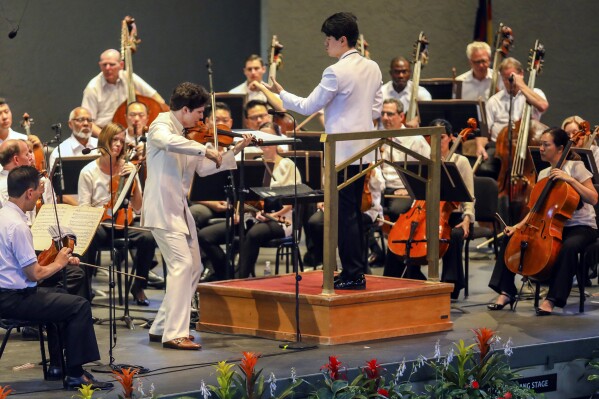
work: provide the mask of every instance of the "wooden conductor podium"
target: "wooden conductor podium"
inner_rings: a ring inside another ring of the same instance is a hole
[[[368,151],[372,151],[387,143],[390,137],[430,134],[432,139],[431,160],[416,155],[429,165],[427,201],[434,203],[439,201],[440,171],[439,138],[443,128],[430,128],[323,135],[320,141],[325,143],[325,184],[324,188],[325,208],[325,262],[323,271],[301,272],[299,296],[299,315],[302,341],[330,345],[364,341],[450,330],[453,324],[450,318],[450,295],[453,290],[453,284],[366,275],[366,290],[333,290],[333,273],[336,263],[336,237],[341,231],[337,232],[337,192],[340,188],[336,183],[337,172],[353,161],[347,160],[339,164],[335,163],[335,142],[366,139],[373,140],[372,144],[353,157],[358,158]],[[197,330],[250,335],[280,340],[296,341],[295,274],[198,284],[197,290],[200,297],[200,320],[197,324]],[[430,241],[429,277],[433,280],[438,280],[438,242]],[[438,214],[433,207],[429,216],[431,221],[438,220]],[[429,236],[438,229],[431,222]],[[401,146],[393,144],[398,150],[402,150]]]

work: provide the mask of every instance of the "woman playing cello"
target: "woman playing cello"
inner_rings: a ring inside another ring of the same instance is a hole
[[[124,161],[125,131],[120,124],[110,123],[101,130],[98,141],[98,148],[101,153],[101,157],[87,164],[81,171],[78,184],[79,205],[84,206],[103,207],[115,200],[117,195],[116,191],[121,176],[127,176],[134,170],[134,166]],[[127,232],[130,240],[130,246],[137,249],[134,261],[136,275],[147,279],[150,266],[155,252],[156,244],[150,232],[135,230],[131,229]],[[106,245],[110,242],[110,228],[101,225],[97,230],[86,256],[89,263],[95,263],[96,253],[101,246]],[[149,306],[149,302],[144,292],[144,286],[145,280],[136,279],[131,288],[131,292],[138,306]],[[135,211],[140,211],[142,203],[142,194],[138,178],[132,190],[130,206]],[[118,239],[123,236],[122,226],[120,230],[115,230],[115,235]],[[87,279],[92,279],[89,273]],[[112,177],[110,173],[112,163]]]
[[[554,307],[564,307],[572,287],[572,282],[578,262],[578,254],[586,247],[596,239],[596,229],[595,212],[593,206],[598,202],[598,195],[592,183],[592,174],[586,169],[581,161],[567,160],[561,169],[555,168],[569,140],[568,134],[560,128],[550,128],[545,131],[541,137],[541,144],[540,151],[542,159],[550,163],[551,167],[539,172],[539,180],[547,177],[551,180],[563,181],[570,185],[580,196],[581,203],[565,223],[562,235],[562,245],[549,279],[549,290],[545,299],[535,312],[539,316],[550,315]],[[514,281],[515,274],[506,267],[503,253],[508,242],[506,238],[496,262],[489,286],[499,294],[495,303],[488,305],[488,309],[493,311],[503,309],[508,303],[512,309],[517,291]],[[504,231],[507,237],[512,236],[516,230],[524,226],[531,214],[530,212],[516,226],[507,226]]]

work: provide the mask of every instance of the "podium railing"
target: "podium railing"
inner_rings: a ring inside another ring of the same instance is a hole
[[[322,134],[320,140],[324,145],[324,232],[323,273],[323,295],[334,295],[333,280],[336,267],[336,258],[338,234],[338,196],[339,190],[354,182],[373,168],[386,163],[409,175],[426,182],[426,202],[434,206],[427,206],[427,237],[439,237],[440,169],[440,135],[445,132],[443,127],[425,127],[396,130],[380,130],[364,132]],[[428,174],[426,178],[407,170],[399,164],[383,159],[379,159],[379,148],[384,145],[388,145],[393,152],[397,151],[411,156],[419,162],[428,166]],[[407,137],[419,135],[431,135],[431,155],[430,159],[412,151],[392,141],[392,137]],[[377,140],[338,165],[336,165],[336,146],[338,142],[361,140]],[[428,278],[434,281],[439,281],[439,239],[428,240]],[[354,162],[360,160],[373,151],[375,152],[375,163],[361,169],[360,173],[349,179],[345,178],[342,184],[337,185],[337,174],[343,170],[347,174],[347,168]]]

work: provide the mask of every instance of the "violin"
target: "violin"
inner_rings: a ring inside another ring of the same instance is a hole
[[[511,28],[500,23],[498,30],[495,37],[495,51],[492,69],[493,71],[491,84],[489,93],[489,97],[493,95],[497,92],[497,85],[499,77],[499,65],[504,58],[508,55],[509,51],[513,45],[514,39],[513,33]]]
[[[46,169],[46,165],[43,148],[38,145],[33,147],[34,161],[34,165],[37,170],[41,172]],[[35,123],[28,113],[24,113],[23,118],[21,122],[21,126],[23,127],[28,137],[32,135],[31,132],[31,125]]]
[[[66,247],[71,249],[73,251],[76,244],[76,236],[71,233],[65,233],[61,239],[57,237],[53,238],[49,248],[41,252],[38,256],[38,264],[41,266],[46,266],[54,262],[56,257],[62,248]]]
[[[428,248],[426,233],[426,201],[422,200],[416,200],[413,205],[412,208],[405,213],[400,215],[389,232],[388,241],[389,250],[395,254],[410,260],[416,264],[426,264]],[[450,216],[459,206],[459,202],[440,201],[439,228],[439,256],[440,258],[445,254],[449,247],[452,228],[449,223]],[[461,131],[453,144],[446,157],[445,161],[449,161],[457,149],[460,142],[465,141],[470,135],[475,134],[478,129],[476,119],[470,117],[467,122],[468,126]]]
[[[127,95],[127,100],[120,104],[113,117],[112,121],[126,127],[127,125],[126,115],[127,111],[127,106],[133,102],[140,102],[146,105],[148,112],[148,125],[157,117],[159,113],[168,111],[169,107],[165,104],[161,104],[153,98],[137,94],[135,90],[133,75],[133,66],[132,55],[137,50],[137,46],[141,41],[137,35],[137,29],[134,18],[130,16],[126,16],[123,20],[121,26],[121,53],[125,63],[125,70],[128,78]]]
[[[227,147],[233,144],[235,137],[243,137],[241,134],[231,131],[229,127],[223,124],[217,124],[215,129],[211,129],[207,125],[202,122],[198,122],[198,124],[194,127],[186,129],[185,137],[201,144],[213,143],[215,141],[214,136],[214,130],[217,132],[217,141],[219,146]],[[252,144],[258,146],[262,145],[264,140],[258,139],[254,136],[252,139]]]
[[[529,206],[530,212],[525,223],[515,231],[509,240],[505,250],[504,261],[508,269],[514,273],[540,280],[546,280],[551,276],[551,272],[561,248],[562,233],[565,221],[571,218],[580,201],[580,195],[571,185],[561,180],[552,180],[546,177],[536,183],[530,197]],[[579,131],[573,135],[571,140],[567,143],[556,166],[561,170],[571,147],[581,136]]]
[[[501,165],[498,178],[499,192],[499,197],[509,197],[509,202],[511,220],[520,220],[527,212],[525,206],[529,201],[531,192],[535,184],[536,174],[533,161],[528,149],[529,145],[538,145],[539,139],[537,132],[531,126],[532,105],[527,102],[524,107],[521,119],[515,123],[512,134],[512,149],[510,153],[509,132],[509,126],[504,127],[497,137],[495,157],[500,159]],[[545,53],[544,46],[537,40],[534,47],[530,52],[529,65],[530,73],[528,87],[534,89],[537,74],[541,72]]]

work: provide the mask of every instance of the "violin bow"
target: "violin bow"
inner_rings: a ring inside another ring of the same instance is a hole
[[[211,59],[209,58],[206,65],[209,79],[210,94],[211,100],[211,115],[213,126],[214,149],[218,149],[218,144],[217,131],[218,131],[216,123],[216,118],[215,113],[216,115],[215,100],[215,94],[213,86],[213,76]]]

